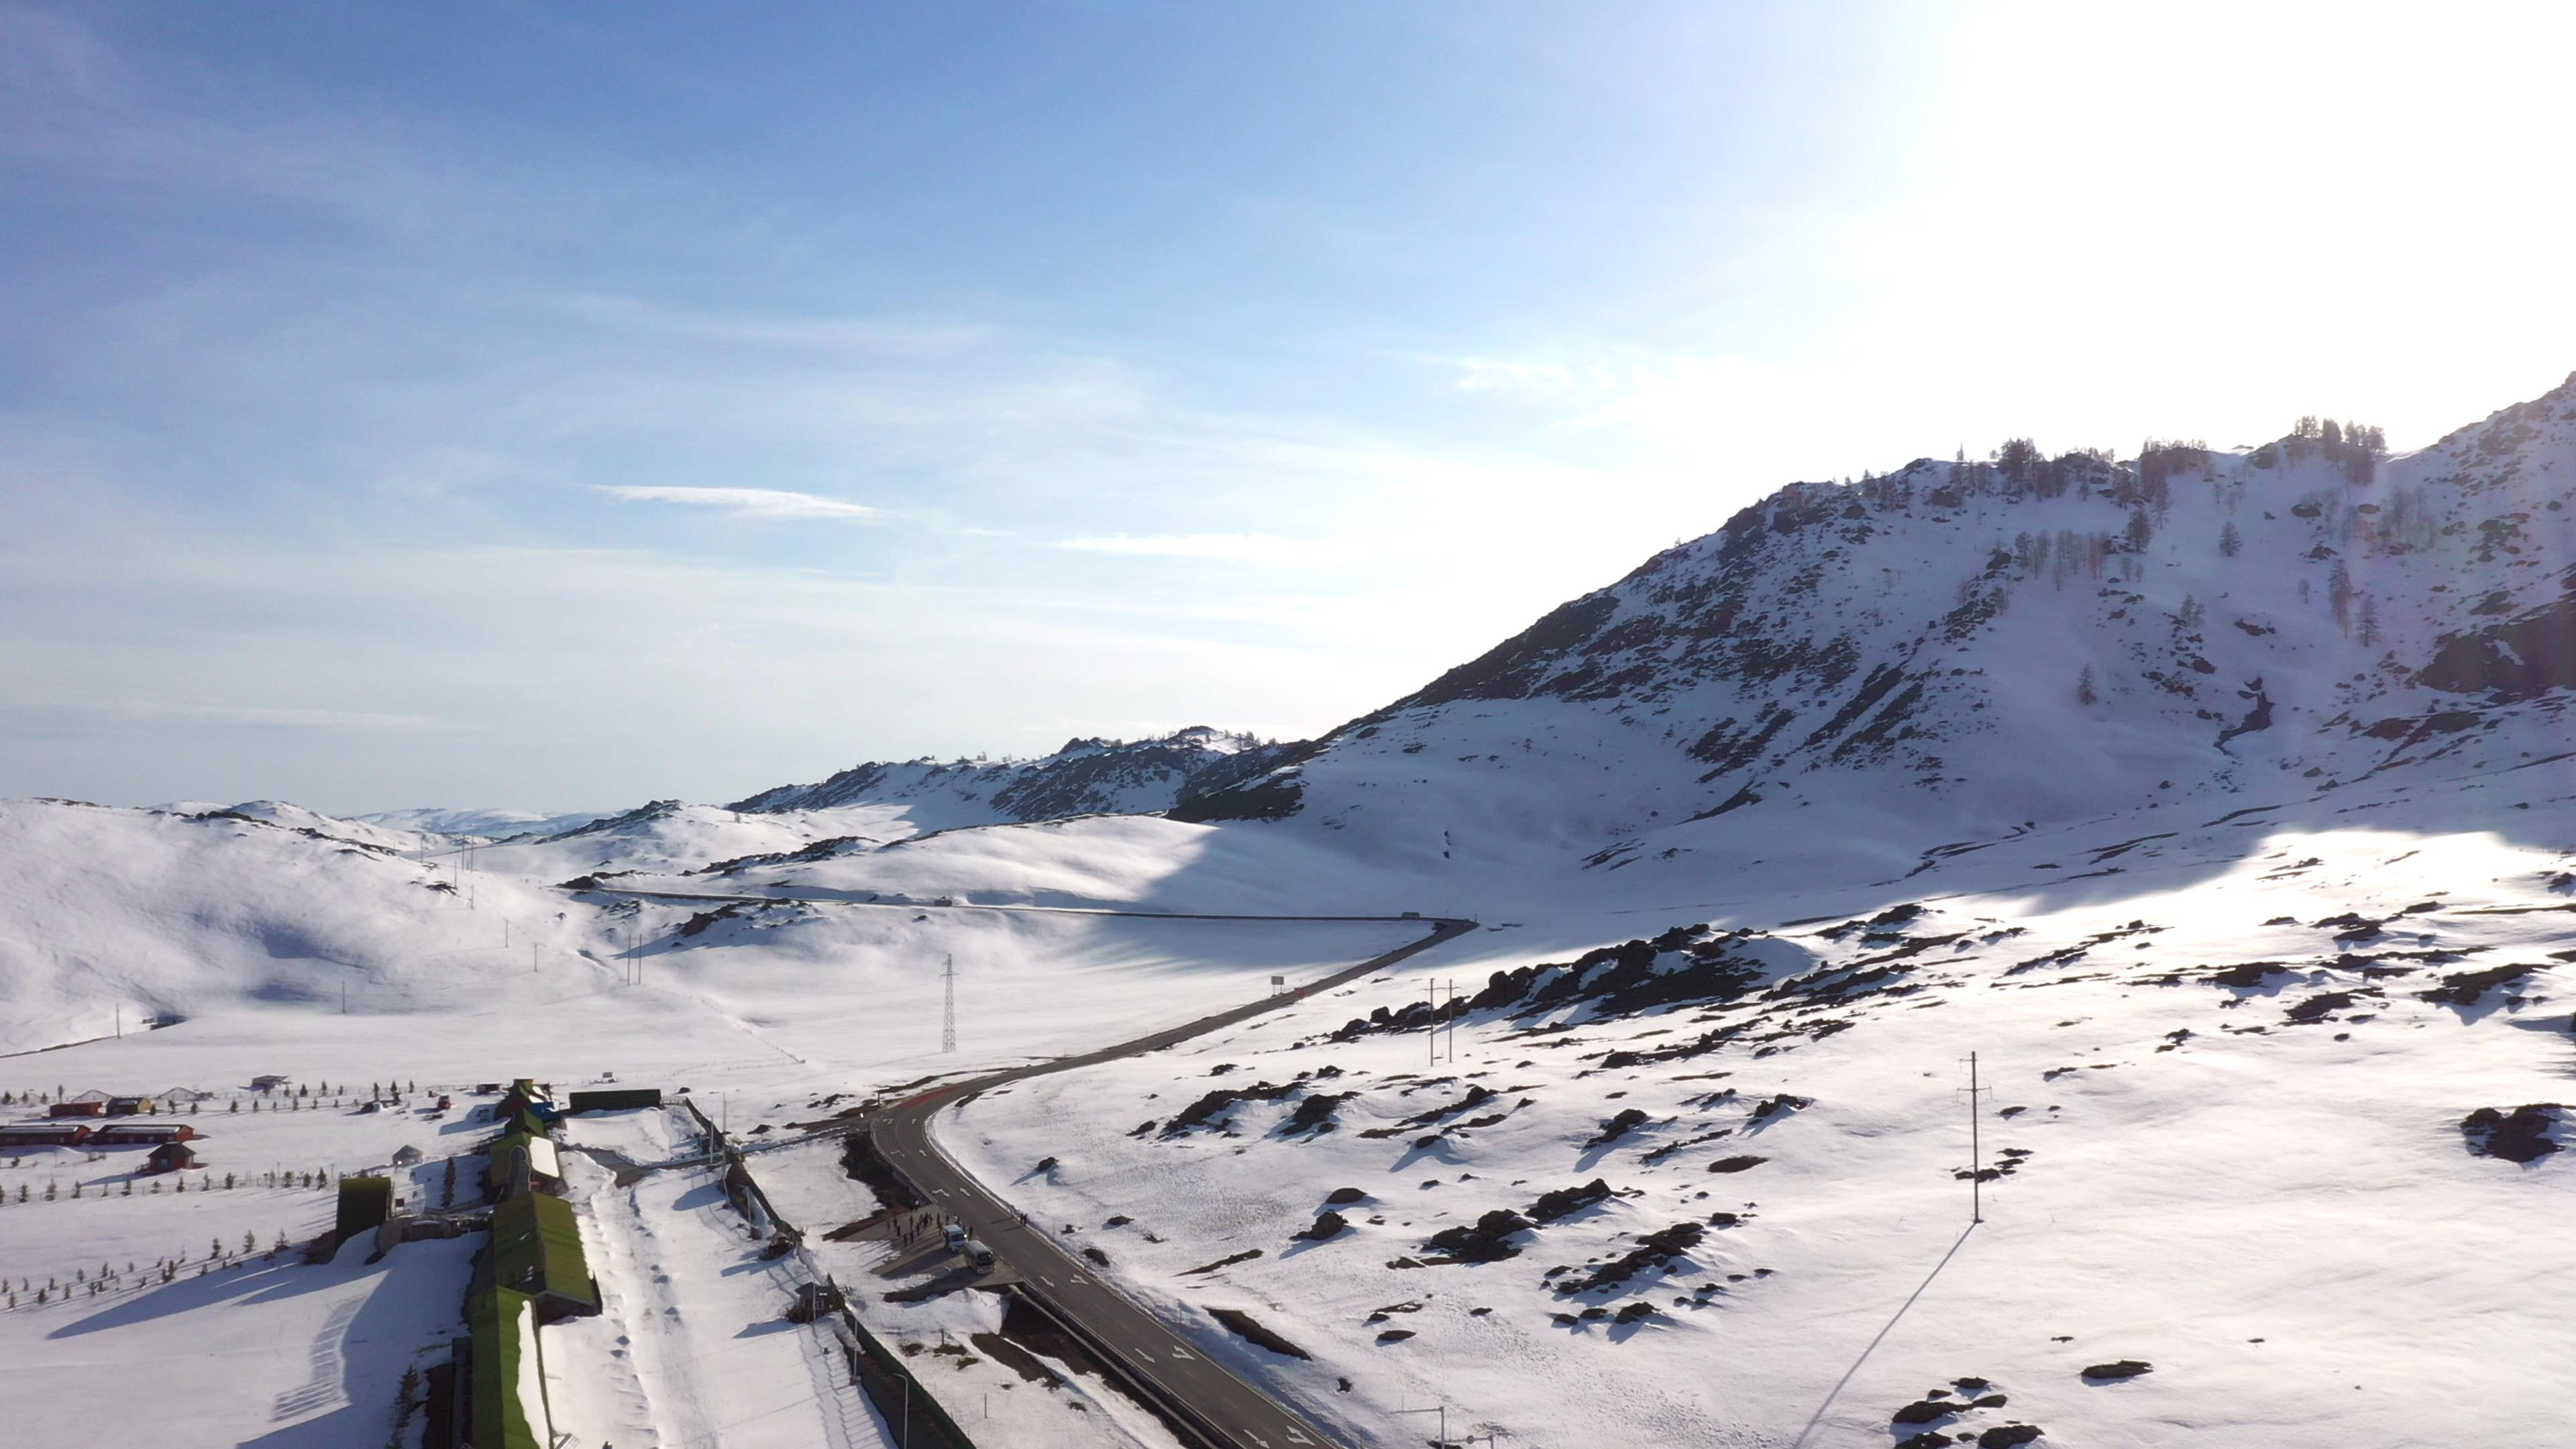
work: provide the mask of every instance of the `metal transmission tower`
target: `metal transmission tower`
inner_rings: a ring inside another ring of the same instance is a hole
[[[956,1003],[955,981],[957,975],[952,954],[947,956],[943,974],[945,991],[942,1052],[953,1053],[957,1046]]]

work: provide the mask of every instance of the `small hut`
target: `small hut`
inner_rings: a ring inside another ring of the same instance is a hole
[[[199,1165],[195,1150],[184,1142],[168,1141],[157,1147],[150,1153],[145,1170],[153,1174],[191,1169]]]

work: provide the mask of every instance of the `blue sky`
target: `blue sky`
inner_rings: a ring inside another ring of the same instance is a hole
[[[1938,5],[1080,4],[703,8],[545,5],[0,5],[0,792],[124,800],[279,796],[338,811],[437,803],[570,808],[731,795],[874,757],[1043,752],[1070,736],[1217,724],[1302,736],[1381,703],[1793,477],[1837,477],[2014,436],[2130,450],[2147,433],[2248,443],[2316,410],[2382,421],[2402,448],[2551,385],[2576,364],[2553,58],[2571,37],[2556,7],[2431,11]]]

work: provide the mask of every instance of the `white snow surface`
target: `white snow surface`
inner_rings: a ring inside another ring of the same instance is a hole
[[[0,1091],[239,1091],[260,1072],[335,1083],[600,1080],[688,1089],[748,1141],[776,1141],[867,1097],[1140,1035],[1386,951],[1421,926],[1182,917],[1461,915],[1484,929],[1348,989],[1182,1048],[1036,1081],[949,1115],[943,1140],[994,1189],[1062,1225],[1179,1330],[1356,1445],[1421,1441],[1431,1401],[1498,1442],[1871,1445],[2033,1424],[2049,1444],[2564,1444],[2570,1156],[2502,1159],[2471,1114],[2528,1108],[2569,1146],[2576,724],[2567,719],[2576,386],[2346,481],[2318,460],[2222,453],[2176,477],[2141,549],[2098,547],[2130,517],[2093,483],[2044,499],[1940,463],[1854,488],[1802,483],[1296,758],[1201,739],[1197,769],[1262,766],[1206,802],[1077,741],[1043,789],[1001,804],[1005,781],[841,778],[723,807],[666,800],[593,821],[321,816],[278,801],[134,811],[57,801],[0,801]],[[26,1281],[188,1252],[180,1277],[3,1312],[4,1400],[21,1438],[338,1444],[381,1438],[395,1378],[456,1330],[467,1244],[407,1244],[377,1265],[193,1267],[213,1238],[311,1236],[329,1199],[269,1187],[122,1196],[132,1159],[35,1148],[0,1184],[85,1181],[83,1198],[0,1205],[0,1270]],[[616,1188],[576,1161],[581,1217],[618,1315],[544,1330],[558,1416],[615,1443],[868,1441],[770,1306],[780,1295],[687,1168]],[[452,1113],[200,1113],[212,1172],[360,1168],[421,1145],[412,1193],[485,1130]],[[1159,1442],[1095,1381],[1025,1386],[980,1354],[943,1398],[967,1420],[991,1392],[1017,1443]],[[754,1155],[764,1183],[815,1232],[875,1211],[822,1142]],[[1615,1195],[1503,1237],[1499,1261],[1437,1264],[1432,1235],[1599,1178]],[[1436,980],[1477,997],[1437,1064],[1420,1032],[1333,1034],[1380,1006],[1401,1014]],[[990,1332],[990,1303],[953,1295],[864,1311],[907,1342]],[[1966,1234],[1970,1051],[1979,1057],[1987,1221]],[[171,1365],[168,1395],[59,1392],[100,1365]],[[1267,1082],[1288,1091],[1176,1134],[1160,1127],[1209,1090]],[[845,1280],[912,1282],[864,1237],[814,1249]],[[1583,1294],[1558,1288],[1685,1224],[1701,1236]],[[576,1128],[640,1161],[686,1143],[630,1120]],[[1281,1360],[1213,1321],[1235,1307],[1313,1355]],[[1640,939],[1628,965],[1490,978]],[[1339,1187],[1364,1191],[1330,1242],[1294,1241]],[[1284,1121],[1329,1090],[1335,1130],[1290,1140]],[[940,1051],[944,961],[956,961],[960,1050]],[[1674,998],[1625,1008],[1581,994],[1612,979]],[[2126,1358],[2152,1368],[2114,1383],[2081,1372]],[[1622,1110],[1645,1120],[1587,1147]]]

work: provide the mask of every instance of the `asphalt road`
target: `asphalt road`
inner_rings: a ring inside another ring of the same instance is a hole
[[[1023,1281],[1037,1288],[1050,1304],[1119,1356],[1126,1371],[1182,1401],[1238,1449],[1324,1449],[1335,1442],[1309,1423],[1217,1364],[1193,1352],[1171,1329],[1100,1280],[1090,1265],[1076,1258],[1044,1224],[1022,1228],[1016,1214],[946,1156],[935,1143],[932,1126],[936,1113],[1004,1084],[1161,1049],[1293,1003],[1298,998],[1281,995],[1083,1055],[1002,1071],[983,1078],[932,1090],[877,1113],[872,1120],[878,1153],[939,1209],[961,1221]],[[1475,929],[1473,921],[1437,919],[1425,938],[1305,985],[1308,996],[1357,979]]]

